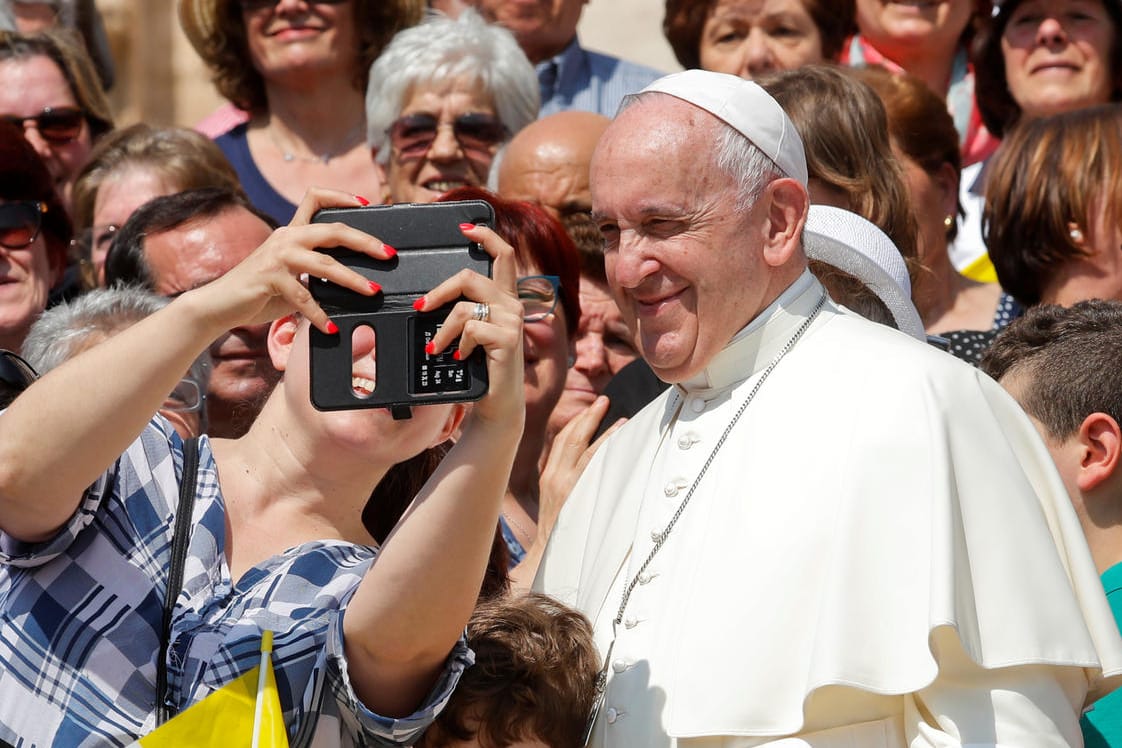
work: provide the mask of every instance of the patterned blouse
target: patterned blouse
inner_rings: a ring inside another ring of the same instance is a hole
[[[54,539],[38,544],[22,543],[0,533],[0,739],[21,746],[125,746],[154,728],[156,661],[182,460],[182,442],[167,422],[158,417],[84,496],[76,513]],[[440,680],[415,714],[397,720],[366,710],[349,684],[342,632],[343,611],[377,553],[374,548],[337,541],[308,542],[263,562],[233,582],[225,557],[225,509],[208,440],[203,438],[184,585],[173,616],[169,665],[170,702],[182,710],[257,665],[261,630],[275,631],[273,662],[291,746],[410,745],[441,711],[472,655],[462,638],[450,656]]]

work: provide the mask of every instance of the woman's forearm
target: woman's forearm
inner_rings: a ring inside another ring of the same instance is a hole
[[[191,294],[185,294],[166,308],[64,363],[28,388],[0,418],[0,529],[17,538],[33,542],[48,536],[72,515],[83,491],[127,448],[151,419],[197,355],[220,333]]]

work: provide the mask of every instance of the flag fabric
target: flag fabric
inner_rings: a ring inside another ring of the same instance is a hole
[[[265,631],[262,636],[261,663],[240,677],[193,705],[146,736],[133,743],[129,748],[170,748],[190,745],[202,748],[236,746],[259,748],[288,748],[288,739],[271,661],[272,631]]]

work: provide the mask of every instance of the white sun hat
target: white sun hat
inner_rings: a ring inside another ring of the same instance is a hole
[[[897,247],[887,235],[873,223],[852,212],[827,205],[811,205],[803,234],[804,249],[808,258],[824,262],[857,278],[883,302],[892,315],[898,329],[920,340],[926,340],[926,334],[918,312],[911,300],[910,282],[906,264]]]

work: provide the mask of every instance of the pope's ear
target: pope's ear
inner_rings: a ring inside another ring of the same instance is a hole
[[[285,371],[288,358],[291,352],[300,324],[300,319],[297,315],[291,314],[274,320],[270,325],[267,340],[269,354],[274,368],[278,371]]]
[[[799,249],[809,205],[809,196],[802,184],[792,178],[782,178],[774,180],[766,186],[761,199],[766,201],[768,208],[768,228],[764,243],[763,258],[771,267],[783,267]]]
[[[1081,424],[1076,437],[1081,446],[1079,473],[1076,481],[1078,489],[1085,493],[1094,489],[1101,485],[1113,476],[1122,459],[1122,430],[1113,417],[1104,413],[1096,412],[1087,416]]]

